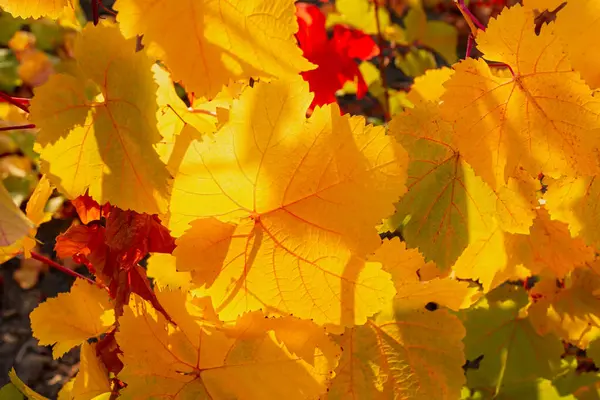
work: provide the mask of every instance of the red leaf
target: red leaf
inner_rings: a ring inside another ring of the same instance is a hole
[[[106,217],[107,212],[102,210],[109,210],[110,206],[109,205],[102,207],[86,193],[86,194],[78,197],[71,201],[77,212],[82,223],[87,224],[92,221],[99,220],[102,216]]]
[[[109,287],[110,294],[115,300],[115,308],[117,315],[121,314],[123,305],[128,303],[130,294],[134,292],[152,303],[157,310],[165,312],[158,302],[149,284],[145,270],[137,264],[150,252],[171,253],[175,247],[175,242],[166,227],[162,226],[158,217],[112,207],[106,221],[106,228],[96,224],[89,226],[72,226],[59,237],[55,248],[60,258],[72,257],[75,261],[87,265],[89,270]]]
[[[325,17],[317,6],[304,3],[296,3],[299,30],[296,36],[306,58],[313,63],[318,65],[317,69],[301,73],[303,77],[309,83],[311,91],[315,93],[315,97],[311,105],[311,110],[316,106],[332,103],[336,101],[335,93],[347,82],[356,80],[358,84],[357,97],[361,98],[365,95],[368,89],[356,62],[355,59],[367,60],[379,54],[379,48],[370,36],[358,30],[339,25],[335,25],[332,40],[327,39],[325,25]]]
[[[105,336],[96,343],[96,355],[102,360],[108,371],[116,375],[121,371],[124,365],[119,358],[119,354],[122,354],[115,339],[115,329],[105,335]]]

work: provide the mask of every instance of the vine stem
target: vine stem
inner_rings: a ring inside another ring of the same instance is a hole
[[[383,53],[383,49],[385,44],[381,30],[381,25],[379,17],[379,5],[378,0],[373,0],[375,11],[375,16],[376,22],[378,43],[379,49],[379,68],[382,84],[384,91],[384,119],[387,123],[390,119],[390,102],[388,86],[387,79],[385,71],[385,57]]]
[[[95,281],[61,265],[50,259],[38,253],[31,251],[31,257],[49,266],[69,275],[73,277],[78,278],[85,280],[91,284],[102,287],[104,289],[108,290],[107,286],[101,283]]]
[[[20,130],[29,129],[35,129],[37,125],[33,124],[28,124],[26,125],[10,126],[4,127],[0,127],[0,131]]]
[[[29,109],[27,104],[25,104],[29,102],[27,99],[15,98],[5,93],[1,92],[0,93],[0,99],[13,105],[28,113],[29,113]]]
[[[465,4],[464,0],[454,0],[457,5],[462,13],[474,24],[477,28],[485,32],[486,28],[469,9]]]
[[[466,51],[465,58],[469,58],[471,54],[473,47],[473,35],[471,34],[469,34],[467,42],[467,46]]]

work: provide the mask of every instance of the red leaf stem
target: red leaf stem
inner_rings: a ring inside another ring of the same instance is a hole
[[[28,129],[32,129],[36,128],[35,124],[29,124],[25,125],[20,125],[14,126],[0,127],[0,131],[20,130]]]
[[[42,262],[47,265],[60,271],[76,278],[79,278],[87,281],[91,284],[96,285],[107,290],[109,289],[104,284],[94,281],[89,278],[82,275],[73,270],[69,269],[42,255],[35,252],[31,252],[32,258]]]
[[[464,14],[468,16],[476,27],[481,30],[484,31],[487,29],[485,27],[469,9],[465,4],[464,0],[454,0],[457,1],[457,5],[464,13]]]
[[[9,103],[15,106],[28,113],[29,113],[29,100],[20,98],[14,98],[6,93],[0,92],[0,101],[4,101]]]

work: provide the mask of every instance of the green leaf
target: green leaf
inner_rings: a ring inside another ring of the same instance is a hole
[[[530,398],[532,391],[539,391],[539,385],[548,386],[541,379],[552,379],[561,369],[561,358],[564,348],[558,337],[551,335],[539,336],[522,310],[528,303],[528,293],[521,287],[506,284],[491,292],[471,309],[461,313],[467,333],[464,341],[466,358],[471,361],[480,358],[477,368],[468,368],[467,373],[468,386],[497,396],[501,394],[503,399],[516,398]],[[511,391],[516,391],[517,395],[509,395]]]

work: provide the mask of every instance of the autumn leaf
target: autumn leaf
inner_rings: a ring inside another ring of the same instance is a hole
[[[161,140],[156,125],[156,85],[153,79],[150,59],[142,52],[135,53],[135,40],[125,40],[114,26],[104,25],[96,27],[88,25],[83,31],[75,47],[75,57],[81,73],[76,75],[56,74],[43,86],[35,90],[35,96],[31,106],[31,119],[40,130],[36,144],[42,160],[42,169],[62,192],[73,198],[87,193],[100,204],[109,202],[124,209],[132,209],[140,212],[157,213],[166,211],[166,200],[169,190],[169,174],[152,146]]]
[[[390,124],[390,131],[407,150],[411,161],[409,165],[408,192],[396,205],[397,213],[386,222],[388,226],[401,230],[404,238],[410,247],[418,247],[428,260],[433,260],[443,270],[449,269],[470,245],[498,230],[515,233],[527,233],[535,215],[534,208],[538,204],[535,195],[535,181],[524,173],[510,179],[509,183],[494,190],[479,178],[453,143],[454,129],[440,114],[440,107],[436,102],[416,99],[418,106],[394,117]]]
[[[95,337],[107,331],[115,322],[114,312],[107,291],[82,280],[76,280],[69,293],[63,293],[54,298],[48,299],[31,312],[30,317],[33,334],[39,341],[40,345],[53,345],[53,355],[56,360],[73,347],[80,344],[90,338]]]
[[[185,264],[201,272],[222,319],[229,320],[248,311],[269,307],[323,323],[340,323],[341,309],[348,309],[347,301],[354,301],[354,290],[364,290],[378,297],[393,290],[387,274],[365,267],[363,257],[376,249],[380,241],[374,226],[392,210],[392,202],[404,192],[406,153],[379,127],[365,126],[362,118],[341,116],[336,105],[317,108],[308,121],[304,113],[311,101],[306,82],[297,79],[291,82],[260,83],[245,91],[231,109],[229,122],[211,139],[192,143],[175,179],[172,199],[170,228],[178,236],[194,218],[202,218],[176,244],[181,247],[196,248],[193,258],[181,256],[177,248],[178,265]],[[377,309],[347,317],[347,322],[358,323]],[[261,106],[257,99],[268,99]]]
[[[123,353],[125,367],[118,377],[128,384],[121,394],[123,399],[144,399],[158,397],[264,399],[295,399],[316,398],[325,393],[331,372],[338,362],[339,348],[330,344],[323,331],[319,340],[313,330],[295,330],[289,339],[284,331],[262,330],[264,317],[259,318],[254,328],[252,323],[245,323],[245,329],[237,330],[218,327],[206,317],[204,311],[191,303],[183,292],[157,292],[158,297],[169,314],[175,310],[177,326],[171,324],[148,303],[134,295],[120,320],[120,329],[116,336]],[[312,362],[305,361],[302,356],[308,354]],[[302,325],[294,324],[297,329]],[[285,328],[286,320],[281,324]]]
[[[430,312],[423,309],[403,313],[396,315],[387,311],[365,325],[348,329],[338,340],[344,351],[327,397],[332,400],[352,398],[379,399],[402,398],[420,400],[438,399],[451,400],[459,398],[461,388],[465,380],[462,368],[464,360],[462,339],[466,332],[458,318],[443,310]]]
[[[87,400],[104,400],[104,396],[108,400],[112,391],[108,377],[108,373],[105,367],[97,356],[96,351],[97,345],[84,342],[81,348],[79,370],[75,378],[72,390],[68,399]]]
[[[600,212],[599,208],[600,187],[598,177],[564,177],[557,180],[547,180],[548,184],[547,191],[544,195],[545,205],[552,219],[567,223],[570,232],[573,237],[579,236],[589,245],[600,248]]]
[[[369,258],[369,262],[376,262],[382,265],[383,270],[391,274],[396,288],[396,295],[394,299],[394,306],[399,309],[408,310],[423,308],[427,304],[432,302],[456,311],[471,306],[477,298],[478,287],[470,287],[467,282],[461,282],[448,277],[443,278],[436,276],[429,279],[424,276],[438,269],[432,262],[426,263],[422,255],[415,249],[407,249],[405,243],[401,242],[398,237],[391,240],[385,240],[380,248]]]
[[[532,382],[539,378],[552,378],[558,369],[564,349],[560,340],[554,335],[539,335],[522,309],[528,302],[527,293],[521,288],[510,285],[504,285],[489,293],[470,310],[461,311],[461,316],[467,333],[464,340],[466,358],[472,362],[478,362],[478,369],[467,369],[467,379],[469,387],[488,389],[493,395],[501,393],[502,387],[519,383]]]
[[[591,0],[582,0],[575,2],[567,2],[566,6],[560,10],[556,19],[556,33],[564,43],[565,50],[568,54],[574,68],[581,73],[582,78],[593,88],[596,89],[600,87],[600,75],[599,71],[600,63],[600,56],[595,52],[588,51],[589,47],[595,45],[591,39],[597,37],[600,33],[600,26],[599,22],[600,14],[600,5],[597,1]],[[558,3],[553,9],[551,3],[547,7],[551,12],[563,1],[552,1]]]
[[[28,220],[23,212],[16,206],[8,192],[3,185],[0,185],[0,245],[1,247],[14,245],[13,244],[17,241],[25,236],[33,226],[32,222]]]
[[[409,42],[416,42],[421,45],[427,46],[441,55],[447,63],[451,64],[457,61],[457,56],[456,52],[458,37],[458,33],[455,27],[443,21],[432,20],[428,22],[425,10],[420,7],[411,7],[403,20],[406,30],[406,40]]]
[[[495,20],[491,20],[486,31],[478,34],[477,43],[486,60],[502,62],[511,67],[515,75],[508,77],[496,76],[484,60],[467,59],[454,66],[455,73],[445,85],[447,90],[443,96],[442,112],[446,120],[453,122],[455,131],[454,142],[465,159],[492,188],[500,186],[521,166],[532,174],[542,172],[557,179],[560,175],[593,175],[599,171],[596,149],[600,146],[599,135],[593,131],[600,128],[600,102],[591,95],[590,89],[572,68],[560,45],[552,25],[544,28],[539,36],[533,35],[533,14],[517,5],[505,10]]]
[[[379,49],[371,37],[359,31],[339,25],[334,26],[333,37],[329,40],[325,27],[325,16],[317,6],[304,3],[296,3],[299,28],[297,35],[298,40],[305,57],[311,62],[317,65],[316,69],[302,73],[303,78],[309,82],[311,92],[316,93],[311,106],[311,111],[314,107],[336,102],[336,92],[344,87],[344,83],[357,81],[357,98],[362,98],[367,93],[368,88],[355,59],[367,60],[379,54]]]
[[[369,0],[336,0],[335,5],[336,12],[328,14],[327,23],[328,27],[338,24],[346,24],[362,31],[367,34],[377,34],[377,18],[378,18],[381,31],[390,25],[391,21],[390,15],[386,7],[380,6],[376,14],[376,8],[373,2]]]
[[[139,34],[144,36],[144,41],[157,44],[164,53],[166,63],[172,72],[175,80],[183,82],[187,89],[199,96],[214,97],[231,79],[238,80],[253,78],[288,78],[314,67],[303,58],[293,36],[298,28],[295,18],[293,3],[285,0],[257,0],[233,3],[221,0],[215,2],[206,0],[174,2],[165,0],[118,0],[114,7],[118,12],[117,20],[124,35],[130,39]],[[164,30],[164,20],[177,20],[177,29]]]
[[[564,287],[558,287],[555,279],[551,278],[544,279],[533,288],[531,296],[538,300],[529,307],[528,312],[536,330],[541,334],[553,333],[559,337],[582,348],[586,348],[590,341],[600,335],[600,315],[598,311],[600,304],[598,296],[600,285],[600,273],[596,263],[595,269],[583,268],[574,270],[565,282]]]
[[[583,266],[587,263],[591,263],[595,257],[595,252],[593,248],[586,246],[584,241],[579,237],[572,238],[566,224],[551,220],[546,209],[540,209],[528,236],[520,238],[519,245],[515,245],[513,252],[532,273],[538,275],[550,273],[561,279],[574,268]]]
[[[31,17],[35,18],[46,17],[56,19],[61,16],[67,6],[74,9],[73,0],[46,0],[42,1],[36,0],[0,0],[0,7],[4,10],[10,13],[16,17],[28,18]]]
[[[451,68],[443,67],[444,68],[433,69],[426,71],[425,74],[415,78],[414,82],[406,98],[415,105],[430,101],[439,101],[440,98],[445,91],[443,84],[452,76],[454,72]]]
[[[103,212],[103,208],[94,200],[87,194],[83,194],[70,201],[75,208],[80,219],[83,224],[87,224],[93,221],[99,220],[102,216],[106,216],[106,212]],[[104,207],[104,209],[110,209],[110,205]]]

